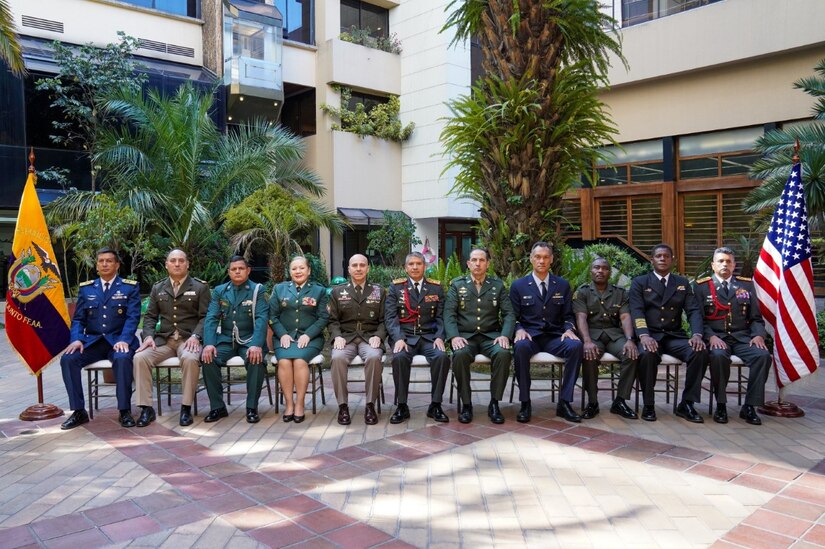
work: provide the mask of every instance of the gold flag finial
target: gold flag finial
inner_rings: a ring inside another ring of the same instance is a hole
[[[800,158],[799,153],[800,147],[799,138],[795,139],[794,149],[794,153],[792,157],[792,161],[794,164],[798,164],[800,162]]]
[[[36,173],[35,167],[34,166],[35,156],[33,147],[30,147],[30,152],[28,157],[29,161],[29,165],[28,172],[33,174]]]

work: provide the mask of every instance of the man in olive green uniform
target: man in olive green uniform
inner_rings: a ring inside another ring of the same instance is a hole
[[[244,359],[247,375],[246,421],[254,424],[260,420],[257,409],[266,367],[263,361],[263,348],[266,338],[269,309],[262,285],[249,281],[250,267],[242,256],[232,256],[228,270],[230,281],[215,288],[208,309],[204,325],[204,345],[202,356],[204,380],[209,397],[211,409],[204,422],[213,422],[229,415],[223,400],[223,390],[220,368],[232,356],[240,356]]]
[[[772,360],[764,340],[766,333],[753,283],[750,278],[732,275],[736,266],[734,252],[729,247],[715,249],[712,260],[713,276],[696,280],[694,287],[696,297],[702,308],[704,320],[704,336],[708,342],[711,385],[717,400],[717,406],[712,419],[718,423],[728,423],[726,404],[727,398],[726,389],[730,376],[731,354],[738,356],[749,369],[749,376],[745,404],[740,411],[740,417],[751,425],[761,425],[761,420],[755,408],[764,404],[764,390]]]
[[[405,271],[409,277],[395,279],[389,289],[385,306],[385,323],[393,350],[392,368],[398,406],[390,419],[390,423],[397,424],[411,417],[407,403],[413,356],[419,354],[424,355],[430,366],[432,400],[426,415],[438,422],[448,422],[449,418],[443,411],[441,404],[449,370],[449,359],[445,352],[443,319],[444,293],[439,281],[425,278],[425,261],[421,252],[412,252],[405,258]]]
[[[470,366],[474,361],[477,353],[491,358],[490,403],[488,407],[488,416],[493,423],[500,424],[505,422],[498,403],[502,399],[509,373],[511,360],[510,343],[515,328],[515,318],[507,290],[500,279],[486,274],[489,264],[489,254],[485,249],[477,248],[471,251],[467,264],[470,274],[453,280],[447,294],[444,312],[445,333],[453,348],[452,366],[458,389],[459,398],[463,404],[458,420],[462,423],[470,423],[473,417],[470,382]]]
[[[610,412],[628,419],[637,419],[637,414],[625,403],[630,396],[636,373],[636,361],[638,357],[638,350],[633,338],[633,326],[630,315],[628,294],[624,289],[609,283],[611,267],[607,259],[597,258],[591,264],[590,271],[592,283],[580,285],[573,297],[573,310],[576,317],[577,326],[583,340],[583,359],[582,368],[583,388],[588,396],[588,403],[582,415],[582,419],[591,419],[599,413],[597,396],[598,390],[598,370],[600,358],[606,351],[622,360],[616,398],[612,404]]]
[[[192,424],[191,406],[195,397],[200,371],[200,356],[204,322],[210,299],[210,291],[206,283],[189,276],[189,261],[184,251],[174,248],[166,257],[166,266],[169,277],[158,282],[152,288],[143,324],[143,342],[133,358],[136,400],[142,411],[136,426],[143,427],[155,420],[152,396],[152,370],[155,365],[176,355],[180,359],[182,393],[179,425],[187,426]]]
[[[334,391],[339,405],[338,423],[344,425],[352,423],[348,406],[347,371],[350,361],[359,355],[364,362],[365,390],[367,402],[365,409],[365,424],[375,425],[378,420],[374,405],[379,396],[382,372],[383,341],[387,334],[384,322],[384,304],[387,292],[379,285],[366,283],[369,270],[368,260],[364,255],[356,254],[350,258],[348,270],[350,282],[333,287],[329,302],[329,332],[332,339],[331,372]]]

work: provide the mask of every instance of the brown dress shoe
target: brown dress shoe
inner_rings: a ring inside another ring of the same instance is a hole
[[[378,417],[376,413],[375,408],[373,403],[367,403],[366,405],[364,418],[365,424],[370,425],[375,425],[378,421]]]
[[[351,418],[350,413],[348,408],[348,404],[339,404],[339,410],[337,420],[339,424],[343,425],[347,425],[351,424]]]

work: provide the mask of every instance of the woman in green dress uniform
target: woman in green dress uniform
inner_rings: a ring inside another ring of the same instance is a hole
[[[301,423],[305,417],[304,407],[305,396],[309,380],[309,361],[321,353],[325,340],[323,332],[328,322],[327,297],[326,288],[322,285],[309,280],[311,271],[307,258],[297,255],[290,263],[289,269],[291,281],[280,283],[274,287],[270,302],[270,321],[275,337],[275,355],[278,361],[278,379],[284,395],[285,405],[283,421]],[[293,386],[296,394],[293,401]]]

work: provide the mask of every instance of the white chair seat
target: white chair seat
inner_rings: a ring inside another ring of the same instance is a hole
[[[364,362],[360,355],[356,355],[350,362],[349,365],[352,366],[363,366]],[[382,355],[381,361],[382,363],[386,363],[386,355]]]
[[[233,357],[227,360],[226,365],[227,366],[235,367],[244,366],[244,360],[242,357],[238,356],[233,356]]]
[[[319,354],[309,361],[309,364],[314,365],[320,365],[324,363],[324,356],[321,354]]]
[[[83,367],[83,370],[89,370],[112,369],[112,362],[108,360],[104,359],[105,360],[100,360],[87,365]]]
[[[737,356],[732,354],[731,359],[732,366],[733,365],[741,366],[745,364],[743,360]]]
[[[609,353],[604,353],[601,358],[599,362],[620,362],[620,359],[613,355]]]
[[[564,363],[564,359],[551,354],[546,352],[539,352],[531,357],[530,362],[533,363]]]
[[[477,354],[474,359],[474,363],[479,364],[491,364],[491,359],[488,357],[482,354]]]
[[[156,365],[156,367],[180,367],[180,359],[176,356],[164,360]]]
[[[415,367],[416,366],[429,366],[429,363],[425,355],[415,355],[412,360],[411,365],[411,366]]]
[[[678,365],[683,364],[681,360],[677,358],[667,354],[662,354],[660,365]]]

